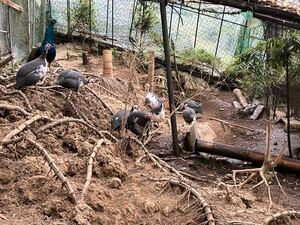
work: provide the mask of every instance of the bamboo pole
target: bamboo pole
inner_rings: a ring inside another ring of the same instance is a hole
[[[106,77],[112,77],[113,72],[112,59],[112,51],[107,49],[108,50],[103,50],[103,76]]]
[[[196,143],[195,151],[209,153],[209,154],[218,155],[226,157],[231,158],[247,161],[257,163],[263,163],[264,159],[264,154],[259,152],[253,151],[246,149],[239,148],[234,146],[226,145],[218,143],[202,141],[198,139]],[[278,164],[278,168],[284,169],[290,171],[296,172],[300,173],[300,161],[291,159],[286,157],[282,157]],[[273,160],[277,157],[275,155],[271,155],[271,159]]]

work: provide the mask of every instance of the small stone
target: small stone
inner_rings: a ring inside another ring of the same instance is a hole
[[[111,179],[109,183],[109,187],[116,189],[119,189],[120,188],[122,184],[121,179],[120,179],[116,177],[115,177]]]

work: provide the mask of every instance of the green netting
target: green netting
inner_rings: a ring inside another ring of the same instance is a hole
[[[253,13],[249,11],[246,12],[242,12],[241,15],[242,16],[243,16],[245,20],[246,27],[241,28],[240,35],[238,41],[238,43],[235,54],[236,55],[243,53],[244,51],[250,47],[250,41],[251,27],[250,29],[248,25],[250,20],[252,20],[253,16]]]

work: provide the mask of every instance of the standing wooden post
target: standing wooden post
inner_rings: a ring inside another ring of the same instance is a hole
[[[88,65],[89,63],[88,54],[86,51],[82,53],[83,65]]]
[[[152,90],[153,92],[154,86],[154,77],[155,61],[155,53],[154,51],[150,51],[149,53],[148,70],[148,83],[150,86],[150,90]]]
[[[112,58],[112,51],[107,49],[108,50],[103,50],[103,76],[106,77],[112,77],[113,73]]]

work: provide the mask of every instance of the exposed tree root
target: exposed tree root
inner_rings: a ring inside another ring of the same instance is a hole
[[[165,178],[159,178],[161,179],[153,178],[148,178],[149,180],[158,181],[162,181],[167,182],[171,185],[176,186],[178,186],[186,190],[188,192],[186,193],[191,193],[200,203],[204,209],[207,217],[207,223],[205,224],[211,225],[215,225],[215,222],[212,211],[208,204],[207,203],[205,198],[194,188],[190,185],[184,182],[178,180]]]
[[[48,163],[50,167],[54,172],[57,177],[61,180],[63,186],[67,189],[68,193],[68,195],[70,198],[72,203],[77,204],[77,199],[74,190],[71,185],[67,179],[59,169],[57,165],[56,165],[54,161],[45,148],[44,148],[39,144],[37,142],[30,138],[27,138],[27,141],[33,145],[39,150],[40,150],[44,157]]]
[[[266,146],[265,150],[264,161],[262,167],[258,168],[251,169],[237,170],[233,170],[233,179],[235,188],[237,187],[242,188],[248,183],[255,178],[259,176],[261,177],[262,181],[252,187],[252,189],[257,187],[262,184],[263,184],[264,182],[268,189],[269,203],[269,211],[272,205],[272,200],[270,187],[267,180],[266,175],[269,171],[271,171],[275,177],[278,184],[280,188],[284,195],[286,195],[280,183],[276,173],[274,169],[277,165],[281,159],[284,153],[286,145],[286,142],[284,142],[279,154],[275,160],[271,162],[270,151],[270,122],[268,122],[266,134]],[[244,181],[237,185],[236,182],[236,173],[248,173],[246,172],[251,172],[252,174]]]
[[[24,109],[18,106],[11,105],[7,104],[0,104],[0,109],[15,110],[20,112],[24,115],[26,116],[31,114]]]
[[[5,143],[10,141],[12,137],[13,137],[21,132],[26,128],[32,123],[38,120],[43,119],[52,120],[48,117],[44,116],[38,114],[38,115],[33,116],[33,117],[28,120],[27,120],[21,124],[15,129],[11,131],[2,139],[1,143]]]
[[[300,218],[300,211],[292,210],[286,210],[288,211],[279,212],[269,217],[265,220],[265,225],[269,225],[272,221],[278,220],[280,218],[288,216],[299,216]]]
[[[94,85],[95,85],[106,92],[107,93],[117,99],[123,102],[124,103],[126,103],[126,101],[121,97],[117,95],[111,91],[99,84],[95,83]]]
[[[87,127],[92,130],[100,136],[102,139],[104,134],[108,135],[115,141],[117,141],[117,139],[112,135],[108,132],[106,131],[100,131],[96,128],[85,121],[81,119],[79,119],[67,117],[68,118],[64,118],[53,121],[53,122],[46,125],[38,129],[39,130],[35,133],[40,133],[46,130],[62,124],[72,122],[79,123]]]
[[[5,95],[10,95],[17,94],[21,95],[25,102],[27,110],[30,112],[34,111],[33,110],[30,104],[28,99],[25,94],[21,91],[20,90],[16,90],[8,92],[3,89],[7,89],[3,86],[1,86],[0,91]]]
[[[111,109],[101,98],[98,94],[94,92],[95,91],[90,88],[86,86],[86,90],[87,88],[96,98],[100,100],[104,107],[108,109],[112,116],[114,113]]]
[[[86,181],[83,188],[81,197],[80,202],[83,202],[89,187],[90,183],[91,183],[92,171],[93,161],[96,156],[97,153],[99,148],[108,141],[105,139],[100,139],[97,143],[95,147],[94,146],[93,151],[89,159],[88,163],[87,172]]]
[[[16,143],[21,141],[25,138],[22,136],[14,139],[10,139],[6,141],[1,141],[0,143],[3,147],[4,146],[15,143]]]

